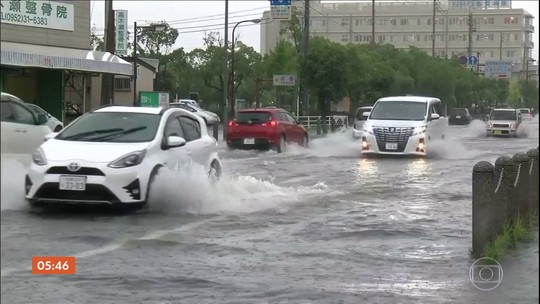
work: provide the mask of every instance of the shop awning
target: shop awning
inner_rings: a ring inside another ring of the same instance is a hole
[[[10,66],[34,67],[80,71],[132,76],[133,72],[132,64],[110,53],[106,52],[56,47],[27,44],[8,42],[3,41],[0,45],[1,53],[0,64]]]

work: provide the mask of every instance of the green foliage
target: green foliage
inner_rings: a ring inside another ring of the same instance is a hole
[[[161,31],[157,31],[152,27],[139,27],[140,31],[137,35],[137,53],[141,56],[146,56],[152,58],[154,58],[156,55],[168,53],[176,41],[179,35],[178,30],[172,27],[167,23],[163,22],[165,29]]]
[[[515,247],[517,243],[526,240],[530,237],[530,233],[533,226],[538,219],[534,216],[529,216],[527,217],[518,215],[517,219],[515,221],[512,225],[508,224],[503,228],[503,232],[492,242],[485,248],[483,255],[485,257],[489,257],[495,259],[497,259],[502,256],[502,255],[506,249]]]

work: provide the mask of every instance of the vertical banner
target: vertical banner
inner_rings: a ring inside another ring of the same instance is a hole
[[[115,46],[116,54],[126,56],[127,54],[127,38],[128,34],[127,29],[127,18],[128,10],[115,10]]]

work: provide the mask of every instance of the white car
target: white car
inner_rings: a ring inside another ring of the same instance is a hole
[[[528,108],[520,108],[519,110],[521,114],[522,121],[532,121],[533,119],[533,117],[530,109]]]
[[[518,133],[518,129],[520,125],[522,120],[520,111],[515,109],[509,108],[503,108],[499,109],[493,109],[491,112],[487,122],[488,126],[486,130],[486,136],[504,136],[517,137]]]
[[[11,158],[20,161],[25,165],[30,161],[30,157],[35,150],[44,142],[44,137],[52,132],[47,125],[48,119],[46,115],[36,114],[19,98],[10,94],[2,92],[0,100],[1,107],[0,111],[1,117],[1,151],[2,157]]]
[[[146,203],[156,175],[166,169],[176,170],[180,166],[198,163],[206,169],[211,180],[217,180],[221,173],[221,164],[217,151],[217,141],[209,135],[203,120],[190,112],[180,109],[118,106],[109,105],[97,109],[78,118],[59,133],[52,133],[33,155],[33,160],[25,180],[25,190],[26,198],[32,206],[43,206],[49,203],[110,205],[123,207],[128,205],[138,207]]]
[[[64,126],[62,122],[50,114],[40,107],[34,104],[30,103],[26,103],[27,106],[37,115],[38,115],[42,114],[47,116],[48,120],[47,124],[52,131],[57,132],[58,132],[63,129]]]
[[[212,125],[215,123],[219,123],[220,119],[218,115],[212,112],[203,109],[191,103],[188,103],[180,101],[180,102],[171,103],[170,102],[169,107],[177,108],[181,108],[191,112],[199,116],[204,120],[207,125]]]
[[[426,156],[431,141],[445,138],[448,124],[442,103],[438,98],[415,96],[400,96],[396,97],[387,97],[379,99],[374,105],[365,123],[362,138],[361,154],[409,155]]]
[[[362,107],[359,107],[356,111],[355,116],[355,120],[353,126],[353,137],[354,139],[358,139],[362,137],[362,134],[363,126],[366,121],[369,114],[373,107],[371,106],[366,106]]]

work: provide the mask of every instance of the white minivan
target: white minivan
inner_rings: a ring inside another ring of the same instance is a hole
[[[362,137],[362,146],[361,150],[362,154],[412,155],[416,155],[423,156],[427,155],[430,143],[435,140],[445,138],[448,123],[445,110],[440,99],[431,97],[413,96],[398,96],[394,97],[385,97],[378,100],[374,105],[368,116],[368,120],[364,123],[364,127]]]

